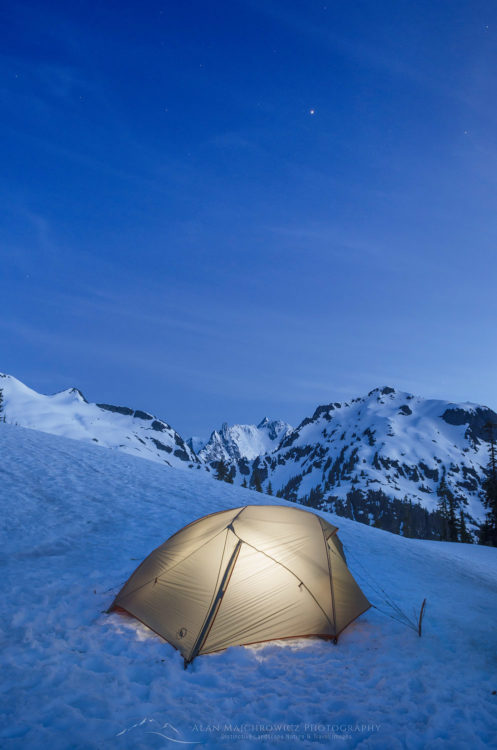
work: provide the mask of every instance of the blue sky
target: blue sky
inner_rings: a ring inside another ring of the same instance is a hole
[[[297,423],[320,403],[351,398],[384,383],[426,396],[481,402],[496,407],[497,151],[497,9],[493,2],[410,0],[285,1],[56,3],[5,3],[0,15],[3,42],[0,58],[0,294],[0,368],[45,393],[77,385],[90,400],[127,404],[159,414],[184,435],[205,434],[222,422],[257,422],[266,414]]]

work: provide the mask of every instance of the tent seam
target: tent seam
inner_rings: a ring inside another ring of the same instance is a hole
[[[224,527],[205,542],[172,566],[161,572],[158,576],[154,576],[133,590],[123,595],[123,599],[126,598],[150,583],[154,580],[161,578],[166,573],[168,573],[186,560],[192,555],[197,552],[216,538],[220,534],[225,531],[227,527]],[[148,559],[155,551],[154,549],[145,559],[141,564],[143,566]],[[111,611],[119,595],[118,594],[110,608]],[[134,572],[131,577],[137,572],[141,566],[139,566]]]
[[[336,630],[336,625],[333,625],[329,617],[312,592],[302,580],[291,570],[285,565],[271,556],[267,553],[244,540],[234,531],[235,536],[243,543],[250,547],[259,553],[264,555],[278,565],[282,567],[304,586],[316,604],[325,616],[331,626]]]

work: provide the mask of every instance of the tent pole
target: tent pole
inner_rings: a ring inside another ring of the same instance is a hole
[[[204,624],[194,645],[189,659],[185,659],[185,669],[188,664],[191,663],[198,654],[207,636],[223,597],[238,555],[242,542],[240,539],[235,547],[227,565],[217,593],[205,620]]]

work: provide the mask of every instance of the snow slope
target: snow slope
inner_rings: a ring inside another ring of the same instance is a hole
[[[474,749],[497,746],[497,565],[497,549],[408,539],[324,513],[338,527],[350,567],[372,602],[386,611],[383,590],[409,613],[428,597],[423,638],[373,608],[344,631],[337,645],[311,638],[280,641],[253,647],[234,647],[222,653],[199,657],[186,672],[176,650],[130,617],[105,613],[118,589],[144,557],[172,533],[194,518],[224,508],[276,500],[217,481],[202,472],[185,472],[118,452],[6,424],[0,424],[0,555],[2,571],[0,678],[0,746],[6,748],[65,750],[69,748],[161,748],[193,743],[203,747],[249,748],[337,746],[347,748]]]
[[[28,387],[12,376],[0,373],[0,386],[4,399],[4,411],[8,422],[30,428],[75,439],[93,442],[101,446],[112,448],[178,467],[198,466],[199,462],[195,454],[174,429],[165,422],[146,412],[121,406],[88,403],[82,393],[76,387],[51,395],[43,395]]]

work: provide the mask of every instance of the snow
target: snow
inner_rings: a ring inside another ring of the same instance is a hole
[[[350,568],[372,602],[387,612],[385,594],[411,615],[427,597],[423,637],[372,608],[344,631],[337,645],[315,639],[291,639],[199,657],[186,672],[176,650],[131,617],[105,612],[123,583],[147,553],[188,522],[215,510],[253,503],[273,503],[276,499],[219,482],[200,471],[182,471],[119,452],[6,424],[0,424],[0,499],[2,503],[0,542],[2,571],[0,685],[0,743],[3,748],[162,748],[190,742],[206,747],[248,748],[337,746],[346,748],[483,749],[497,744],[497,629],[497,550],[478,546],[410,540],[324,513],[339,528]]]
[[[485,413],[487,420],[497,420],[497,415],[489,409],[468,402],[461,404],[441,400],[425,399],[390,388],[376,388],[365,397],[318,407],[311,418],[307,418],[295,429],[282,420],[265,418],[257,425],[224,423],[219,431],[214,430],[208,441],[194,436],[186,441],[165,422],[141,411],[126,410],[124,414],[111,407],[88,403],[77,389],[72,388],[52,396],[40,395],[11,376],[0,374],[0,388],[4,393],[7,422],[92,443],[177,467],[211,470],[213,463],[221,459],[227,462],[236,485],[253,481],[253,467],[258,466],[262,487],[268,490],[270,481],[274,493],[285,488],[290,480],[294,480],[292,490],[300,500],[318,488],[326,507],[333,507],[334,497],[344,499],[351,490],[381,490],[388,497],[417,502],[432,512],[436,507],[438,499],[436,492],[445,469],[447,485],[465,514],[468,527],[474,530],[485,515],[481,500],[481,482],[488,459],[488,444],[483,440],[474,440],[467,424],[451,424],[443,418],[445,411],[466,414],[469,421]],[[338,458],[340,465],[331,480],[330,469]]]
[[[465,512],[474,519],[482,520],[483,512],[479,487],[473,491],[458,484],[462,478],[461,469],[473,472],[481,478],[488,459],[488,448],[485,442],[474,442],[466,435],[467,425],[451,425],[442,418],[446,410],[459,409],[469,413],[485,407],[467,403],[461,405],[446,401],[420,398],[408,393],[391,389],[376,389],[363,398],[354,399],[348,403],[319,407],[311,419],[304,420],[281,446],[265,459],[274,491],[283,488],[291,478],[301,473],[303,477],[298,489],[298,497],[301,498],[319,485],[325,485],[327,472],[322,469],[328,458],[333,461],[344,451],[342,465],[349,460],[353,451],[357,450],[356,461],[347,476],[343,477],[324,493],[324,500],[328,495],[344,498],[354,486],[361,489],[381,489],[387,496],[419,502],[429,510],[434,510],[437,502],[436,492],[443,466],[447,472],[447,483],[457,498],[463,495]],[[389,470],[375,467],[373,460],[375,455],[388,461],[397,461],[406,471],[404,475],[394,466]],[[423,466],[429,471],[438,470],[438,480],[426,475]],[[403,406],[408,406],[411,412],[407,415],[400,412]],[[367,436],[372,436],[372,446]]]
[[[244,458],[251,461],[264,454],[269,453],[275,450],[283,438],[291,432],[293,428],[287,423],[281,420],[271,420],[266,416],[258,425],[244,424],[237,424],[230,426],[224,422],[220,431],[214,430],[208,441],[198,453],[200,459],[206,463],[217,460],[238,460]]]
[[[207,441],[205,438],[198,436],[191,436],[187,441],[188,445],[191,447],[194,452],[198,454],[198,453],[205,445]]]
[[[119,450],[170,465],[186,468],[190,464],[198,464],[198,460],[176,432],[166,423],[144,412],[120,407],[103,407],[86,401],[79,389],[71,388],[52,395],[40,394],[12,376],[0,373],[0,385],[4,398],[4,411],[7,422],[53,434],[94,443],[100,446]],[[130,413],[120,413],[115,409],[123,409]]]

